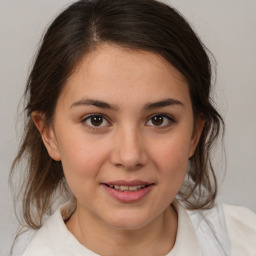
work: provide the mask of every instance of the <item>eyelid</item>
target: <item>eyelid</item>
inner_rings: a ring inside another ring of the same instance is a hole
[[[164,118],[168,119],[168,120],[170,124],[168,125],[163,126],[149,125],[148,126],[151,126],[155,128],[165,128],[170,126],[171,124],[176,122],[176,120],[172,115],[164,113],[155,113],[157,114],[153,114],[148,117],[146,124],[147,125],[147,124],[152,118],[156,116],[160,116]]]
[[[107,118],[104,114],[98,113],[91,113],[89,114],[88,114],[81,119],[81,123],[85,125],[88,128],[93,130],[97,130],[106,128],[112,126],[111,122],[108,117]],[[147,118],[146,125],[146,126],[150,126],[156,128],[165,128],[170,126],[171,124],[176,122],[175,118],[172,115],[164,113],[156,113],[151,115]],[[86,121],[90,118],[95,116],[99,116],[103,118],[107,123],[107,125],[101,126],[96,126],[87,124]],[[148,123],[154,116],[160,116],[164,118],[168,119],[168,124],[163,126],[162,125],[156,126],[158,125],[148,125]]]
[[[87,127],[90,129],[95,130],[106,128],[110,126],[111,126],[111,122],[110,122],[109,118],[104,115],[100,113],[90,113],[92,114],[88,114],[82,118],[81,123],[82,123]],[[93,116],[98,116],[102,117],[106,122],[107,120],[108,125],[102,126],[95,126],[87,124],[86,121],[92,117],[95,117]]]

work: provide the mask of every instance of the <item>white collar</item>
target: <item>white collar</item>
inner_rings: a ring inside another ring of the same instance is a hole
[[[191,255],[196,256],[200,256],[201,252],[198,240],[196,234],[195,230],[188,214],[185,208],[180,204],[178,200],[173,201],[173,205],[178,215],[178,227],[176,239],[175,244],[173,248],[170,253],[166,255],[169,256],[175,256],[173,255],[186,256]]]
[[[63,220],[67,218],[74,211],[74,206],[69,202],[60,207],[44,224],[42,228],[40,228],[26,250],[23,256],[71,256],[71,255],[78,256],[95,256],[98,255],[88,249],[78,242],[78,241],[67,228]],[[166,256],[172,256],[176,255],[183,256],[201,256],[199,243],[197,239],[195,230],[188,214],[184,207],[177,201],[174,201],[173,205],[178,214],[178,230],[175,245],[171,251]]]

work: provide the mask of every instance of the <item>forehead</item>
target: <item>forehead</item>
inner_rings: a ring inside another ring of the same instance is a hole
[[[185,98],[188,100],[189,96],[187,83],[182,74],[163,58],[156,54],[146,51],[133,50],[115,45],[104,44],[100,46],[94,51],[84,56],[81,60],[72,74],[67,81],[63,91],[61,97],[70,100],[75,98],[88,97],[96,97],[101,100],[114,100],[118,104],[130,101],[141,102],[148,98],[152,101],[167,97],[167,94],[172,97]]]

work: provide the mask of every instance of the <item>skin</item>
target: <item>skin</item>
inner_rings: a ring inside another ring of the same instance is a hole
[[[43,117],[41,113],[34,112],[32,116],[34,121],[41,133],[44,142],[49,154],[54,160],[62,161],[65,177],[70,188],[77,200],[77,209],[66,224],[68,228],[80,242],[93,251],[101,255],[163,255],[170,251],[174,245],[177,231],[177,213],[171,205],[181,186],[187,169],[188,160],[193,154],[197,145],[203,126],[203,120],[193,118],[192,106],[187,83],[183,76],[165,60],[157,55],[149,52],[126,49],[115,45],[103,44],[94,51],[84,57],[68,80],[58,99],[55,111],[53,124],[43,129]],[[109,195],[102,184],[116,180],[140,180],[154,184],[148,194],[141,200],[130,203],[121,202]],[[88,115],[97,113],[101,115],[103,122],[98,126],[93,125],[92,121]],[[101,105],[97,105],[87,99],[101,101],[111,105],[111,109]],[[156,106],[151,104],[168,100],[167,106]],[[152,117],[156,115],[159,122],[153,122]]]

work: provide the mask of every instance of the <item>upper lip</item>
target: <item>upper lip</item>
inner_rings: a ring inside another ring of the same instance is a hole
[[[120,185],[128,186],[132,186],[147,185],[153,184],[152,182],[148,182],[139,180],[133,180],[129,181],[123,180],[114,180],[116,181],[104,182],[104,184],[111,185],[115,185],[122,186]]]

